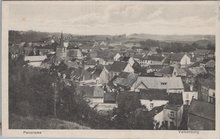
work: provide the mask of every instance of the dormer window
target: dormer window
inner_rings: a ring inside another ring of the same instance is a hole
[[[161,82],[161,85],[167,85],[167,83],[165,82]]]

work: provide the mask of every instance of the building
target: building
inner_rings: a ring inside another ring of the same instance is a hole
[[[113,60],[114,58],[114,61],[119,61],[119,59],[122,55],[119,53],[118,53],[114,56]]]
[[[139,76],[136,81],[131,88],[133,90],[139,92],[141,88],[142,89],[166,89],[167,91],[167,93],[182,93],[184,91],[184,87],[182,81],[180,77],[147,77]]]
[[[143,57],[140,62],[141,66],[156,65],[163,65],[163,61],[165,58],[165,57],[157,55],[147,55]]]
[[[187,54],[177,53],[175,54],[170,54],[172,55],[168,56],[167,60],[168,58],[170,65],[178,65],[182,67],[185,67],[191,64],[191,59]]]
[[[27,61],[28,63],[28,65],[35,67],[40,67],[42,63],[47,57],[48,56],[45,55],[41,56],[26,56],[24,57],[24,61]]]
[[[160,70],[156,72],[155,71],[155,76],[164,77],[185,77],[187,73],[186,74],[185,70],[177,67],[171,66],[167,66],[165,67]]]
[[[66,42],[64,40],[63,33],[61,33],[60,43],[59,44],[56,49],[56,56],[60,59],[64,60],[79,59],[83,59],[83,55],[80,49],[76,46],[70,45],[72,43]]]
[[[183,111],[183,107],[182,94],[180,93],[171,93],[173,94],[169,94],[169,103],[164,106],[163,115],[164,115],[163,120],[164,118],[164,123],[165,127],[167,127],[169,129],[178,129],[178,127],[179,127],[182,120]]]
[[[113,89],[121,91],[130,90],[132,86],[137,79],[138,75],[134,73],[125,72],[121,72],[118,76],[116,76],[109,82],[111,89]]]
[[[191,130],[215,130],[215,105],[202,101],[195,100],[193,99],[189,108],[188,115],[188,129]]]
[[[149,111],[153,109],[155,107],[161,106],[167,104],[168,102],[168,93],[167,95],[166,89],[150,89],[146,90],[140,90],[140,98],[141,104],[145,106]]]
[[[165,66],[162,65],[150,65],[146,67],[146,73],[158,72],[159,71]]]
[[[156,129],[178,129],[182,120],[183,111],[183,107],[182,94],[180,93],[171,93],[173,94],[169,94],[168,99],[169,102],[167,104],[157,107],[158,108],[159,108],[154,116],[154,124]],[[160,108],[163,107],[163,109]]]
[[[194,100],[192,99],[198,100],[198,91],[185,91],[182,93],[183,99],[183,104],[186,105],[190,105],[192,100]]]
[[[201,86],[200,99],[203,101],[211,103],[213,103],[214,105],[215,101],[215,81],[213,80],[207,79],[205,79],[201,81]]]
[[[129,72],[134,73],[134,69],[132,67],[128,62],[114,61],[115,62],[111,65],[110,70],[112,78],[113,77],[116,75],[118,75],[122,72]]]

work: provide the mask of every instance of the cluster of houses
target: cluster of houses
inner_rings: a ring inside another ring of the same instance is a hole
[[[14,49],[10,51],[12,59],[20,53],[25,55],[24,60],[29,62],[30,66],[41,68],[48,68],[53,64],[58,65],[63,62],[71,69],[67,72],[63,71],[63,79],[77,83],[77,92],[82,95],[88,101],[89,105],[98,111],[103,114],[107,114],[117,107],[117,100],[119,95],[128,93],[138,95],[141,103],[149,112],[153,113],[154,125],[154,129],[182,129],[184,125],[188,129],[203,129],[210,130],[215,129],[215,56],[214,52],[207,50],[197,50],[187,53],[158,53],[154,50],[148,51],[141,49],[140,45],[128,43],[123,44],[113,43],[109,46],[103,42],[98,43],[96,42],[91,46],[75,45],[77,44],[66,41],[62,33],[59,42],[53,41],[49,44],[42,47],[35,47],[31,45],[18,47],[23,49]]]

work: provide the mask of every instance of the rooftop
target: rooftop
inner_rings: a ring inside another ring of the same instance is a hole
[[[215,105],[211,104],[210,103],[196,100],[193,99],[189,108],[189,114],[191,114],[207,119],[215,121]]]
[[[141,91],[140,89],[140,99],[149,100],[168,100],[168,95],[166,91],[166,89],[145,89],[147,90],[142,89]]]

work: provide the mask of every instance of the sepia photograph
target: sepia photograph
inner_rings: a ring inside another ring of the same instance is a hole
[[[216,24],[220,9],[215,2],[118,2],[73,2],[3,2],[3,7],[7,10],[3,12],[4,28],[3,38],[6,37],[3,50],[3,56],[6,63],[5,68],[7,83],[3,90],[3,111],[8,114],[3,116],[3,128],[7,131],[17,131],[22,130],[23,134],[28,130],[45,131],[50,130],[55,131],[94,131],[98,130],[105,131],[118,131],[127,133],[131,131],[141,131],[145,133],[156,131],[165,133],[169,131],[216,131],[217,127],[216,107],[220,103],[216,98],[216,65],[217,33]]]

